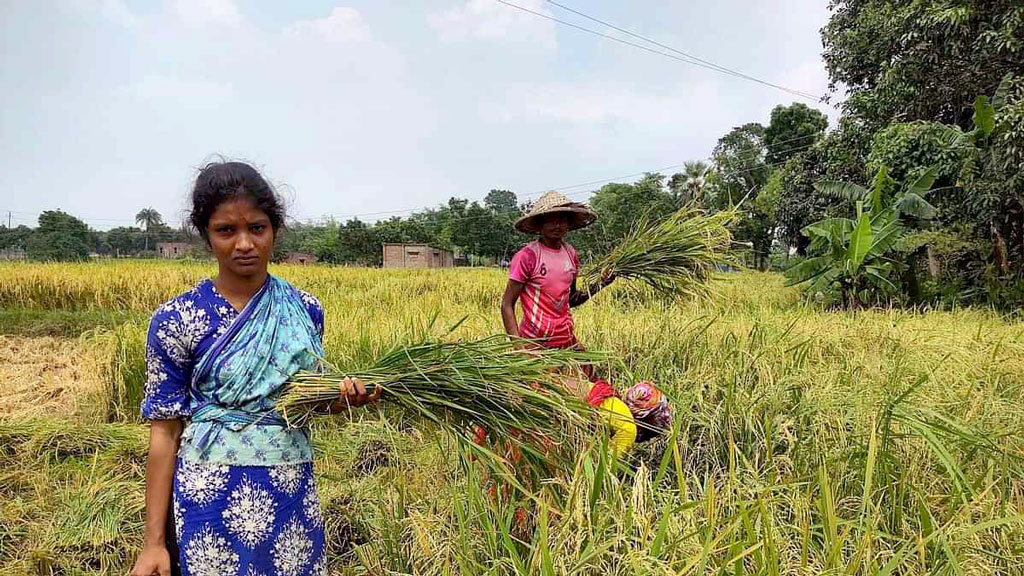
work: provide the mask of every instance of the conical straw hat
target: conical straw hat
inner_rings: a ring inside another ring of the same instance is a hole
[[[539,233],[539,217],[554,213],[563,213],[570,217],[570,231],[588,226],[597,219],[597,214],[584,204],[571,201],[564,195],[556,191],[549,191],[540,197],[527,213],[516,221],[514,225],[516,230],[523,233]]]

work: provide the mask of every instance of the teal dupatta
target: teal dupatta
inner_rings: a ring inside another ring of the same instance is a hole
[[[307,430],[287,427],[274,410],[273,400],[289,377],[298,370],[315,370],[323,352],[320,336],[297,290],[286,282],[269,274],[267,280],[229,327],[199,360],[192,373],[191,384],[196,407],[183,434],[179,456],[184,460],[236,465],[270,465],[291,464],[312,461]]]

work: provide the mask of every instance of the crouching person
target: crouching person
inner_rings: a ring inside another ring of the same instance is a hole
[[[637,442],[646,442],[662,435],[671,428],[672,420],[671,409],[665,396],[652,382],[640,382],[630,387],[622,395],[607,381],[599,378],[591,382],[567,381],[566,386],[575,392],[601,413],[608,427],[610,436],[610,445],[614,453],[619,456],[625,455]]]

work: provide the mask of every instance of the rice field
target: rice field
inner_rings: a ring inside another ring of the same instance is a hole
[[[577,334],[588,348],[613,353],[624,365],[603,367],[620,386],[641,379],[655,380],[673,396],[677,424],[670,438],[637,449],[621,466],[610,460],[599,439],[578,455],[573,472],[550,479],[540,501],[490,497],[476,466],[466,463],[450,438],[386,405],[315,423],[313,436],[333,574],[501,575],[505,574],[1024,575],[1024,323],[986,310],[829,312],[807,305],[777,274],[745,271],[715,278],[707,300],[671,302],[619,282],[576,311]],[[136,416],[144,368],[142,339],[153,308],[215,270],[210,263],[132,262],[69,264],[0,263],[0,570],[0,574],[126,574],[141,540],[143,481],[147,432]],[[325,346],[329,360],[341,367],[363,365],[397,343],[412,342],[464,320],[449,338],[476,338],[501,331],[498,304],[505,276],[491,269],[413,271],[279,266],[271,270],[320,298],[326,310]],[[519,507],[530,513],[525,527],[514,520]]]

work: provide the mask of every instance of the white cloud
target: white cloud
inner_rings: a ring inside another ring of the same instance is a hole
[[[163,75],[154,74],[145,76],[138,80],[121,88],[118,93],[144,106],[160,105],[173,106],[179,110],[214,109],[227,105],[234,99],[234,90],[231,84]]]
[[[69,0],[63,4],[72,10],[76,11],[80,16],[98,14],[105,19],[125,27],[133,27],[139,23],[138,17],[131,12],[122,0]]]
[[[329,15],[324,18],[312,20],[299,21],[286,28],[285,34],[291,36],[313,36],[332,43],[367,42],[371,37],[370,28],[357,10],[353,8],[339,6],[332,9]]]
[[[452,8],[446,11],[428,15],[428,22],[442,40],[449,42],[458,42],[470,40],[488,40],[513,41],[529,43],[539,43],[547,47],[556,46],[555,23],[539,17],[496,2],[492,0],[468,0],[461,6]],[[549,13],[543,6],[543,0],[520,0],[516,3],[535,12]]]
[[[173,10],[181,22],[189,26],[224,25],[233,27],[241,24],[242,18],[240,11],[233,0],[173,0]]]
[[[127,27],[135,26],[139,20],[132,14],[124,3],[120,0],[102,0],[100,6],[101,13],[110,20]]]

